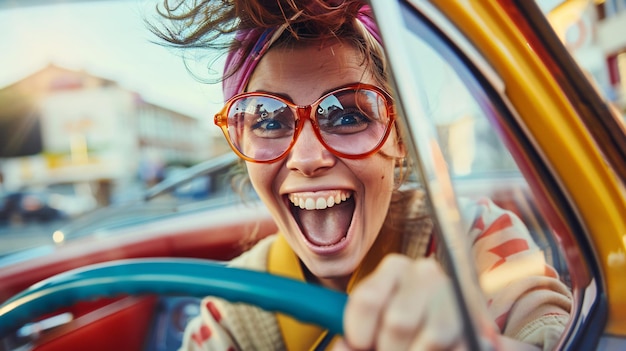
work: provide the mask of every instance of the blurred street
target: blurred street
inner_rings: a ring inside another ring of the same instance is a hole
[[[52,238],[52,233],[63,223],[57,222],[46,224],[29,224],[20,226],[0,227],[0,256],[20,250],[25,249],[42,246],[53,243]]]

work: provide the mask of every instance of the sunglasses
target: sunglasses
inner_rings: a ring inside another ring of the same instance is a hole
[[[251,92],[239,94],[228,100],[224,108],[215,116],[214,121],[221,129],[234,152],[247,161],[262,163],[274,162],[286,156],[294,145],[304,125],[305,120],[309,119],[320,142],[331,152],[337,156],[350,159],[358,159],[368,157],[380,149],[388,137],[395,118],[392,97],[379,87],[367,84],[351,84],[334,90],[324,95],[309,106],[299,106],[280,96],[262,92]]]

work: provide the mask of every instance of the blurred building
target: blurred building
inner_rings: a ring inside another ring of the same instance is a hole
[[[213,137],[203,127],[203,123],[197,119],[143,100],[139,93],[127,90],[112,80],[96,76],[84,71],[75,71],[51,65],[15,83],[0,90],[0,122],[4,137],[0,144],[0,170],[3,176],[3,187],[8,191],[31,186],[66,183],[91,183],[101,190],[104,202],[111,189],[111,184],[120,184],[140,180],[151,182],[159,180],[163,168],[170,166],[188,166],[224,152],[227,147],[221,139]]]
[[[609,76],[609,82],[615,93],[614,99],[622,109],[622,111],[626,111],[626,0],[606,0],[600,1],[596,0],[595,5],[598,22],[598,44],[606,57]]]
[[[538,0],[557,34],[582,68],[592,75],[600,88],[607,98],[620,108],[622,112],[626,111],[626,0],[556,0]]]

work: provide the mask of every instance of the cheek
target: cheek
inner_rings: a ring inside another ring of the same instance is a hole
[[[399,141],[399,134],[398,136],[399,131],[394,127],[391,131],[389,136],[385,143],[381,149],[381,152],[388,156],[398,158],[402,158],[406,157],[406,148],[404,144]]]
[[[380,164],[379,166],[381,170],[380,176],[379,180],[384,191],[392,192],[395,186],[396,179],[395,174],[396,157],[391,159],[384,159],[385,162]]]
[[[394,167],[395,169],[394,163],[396,162],[390,162],[392,163],[388,163],[383,166],[381,164],[381,170],[380,181],[382,185],[383,188],[387,189],[387,188],[391,190],[394,186]]]
[[[365,187],[367,192],[373,196],[380,191],[386,192],[391,191],[394,185],[394,177],[395,159],[379,154],[373,156],[371,161],[366,164],[362,164],[357,175]],[[368,189],[375,190],[373,191],[368,191]]]
[[[247,171],[250,181],[256,192],[260,195],[266,193],[271,192],[272,186],[272,181],[275,177],[274,167],[272,165],[252,163],[246,163],[246,167]]]

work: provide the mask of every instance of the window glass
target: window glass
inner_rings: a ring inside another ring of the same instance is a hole
[[[503,125],[503,120],[510,120],[510,113],[504,107],[501,96],[469,67],[469,61],[453,57],[450,50],[443,50],[443,44],[433,34],[423,35],[424,28],[408,32],[403,40],[407,46],[415,79],[423,88],[419,95],[426,114],[431,125],[419,128],[435,128],[438,139],[438,147],[443,153],[472,250],[479,282],[489,304],[497,299],[497,294],[508,286],[516,286],[535,274],[556,277],[566,290],[571,287],[568,268],[547,216],[541,209],[545,208],[533,194],[530,183],[518,166],[514,155],[524,154],[535,155],[528,149],[524,149],[524,145],[530,145],[520,131]],[[490,305],[490,312],[499,325],[501,316]],[[508,145],[523,145],[514,151],[509,150]]]

